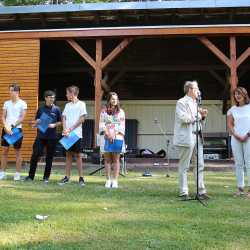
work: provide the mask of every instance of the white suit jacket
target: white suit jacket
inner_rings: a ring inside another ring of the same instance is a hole
[[[177,101],[176,108],[175,116],[174,133],[173,144],[176,146],[184,146],[189,147],[194,145],[196,137],[193,133],[194,129],[194,125],[191,123],[194,121],[195,117],[196,114],[192,114],[192,99],[188,96],[187,95]],[[199,120],[201,119],[201,115],[199,114],[198,113]]]

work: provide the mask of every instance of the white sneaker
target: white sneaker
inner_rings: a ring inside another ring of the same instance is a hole
[[[111,180],[106,180],[105,187],[106,188],[111,188],[112,187],[112,183]]]
[[[118,188],[118,181],[117,180],[113,180],[112,183],[112,188]]]
[[[20,181],[21,180],[20,173],[18,172],[16,172],[14,176],[14,181]]]
[[[4,171],[1,171],[0,174],[0,180],[6,179],[6,175]]]

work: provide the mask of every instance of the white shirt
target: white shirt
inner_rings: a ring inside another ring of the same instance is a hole
[[[232,115],[232,116],[234,120],[234,128],[235,132],[241,136],[243,136],[247,134],[250,130],[250,104],[247,104],[243,106],[233,106],[228,110],[227,115]]]
[[[6,110],[6,123],[8,126],[15,125],[16,123],[20,118],[25,110],[27,110],[27,106],[26,102],[20,99],[18,99],[18,101],[14,103],[12,100],[5,101],[3,106],[3,110]],[[18,128],[22,128],[22,125],[20,124],[16,127]]]
[[[197,104],[196,99],[195,101],[192,97],[188,96],[187,95],[188,100],[188,104],[192,118],[195,122],[197,119],[196,120],[197,113]],[[193,131],[196,131],[196,121],[193,125],[192,123],[193,129]],[[201,130],[201,125],[199,121],[198,126],[198,130]],[[198,115],[198,119],[200,120],[201,118],[199,112]]]
[[[86,106],[85,102],[77,100],[79,101],[75,102],[76,103],[70,102],[66,104],[62,115],[65,117],[66,121],[66,129],[68,129],[75,125],[80,118],[82,116],[83,116],[87,115]],[[81,123],[78,127],[73,130],[74,133],[80,138],[82,138],[82,125]]]

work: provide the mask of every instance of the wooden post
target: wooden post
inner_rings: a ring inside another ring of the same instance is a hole
[[[230,68],[230,76],[231,94],[231,103],[234,103],[234,100],[232,94],[234,90],[237,86],[238,82],[237,71],[237,64],[236,47],[236,38],[233,36],[231,36],[230,39],[230,61],[231,59]]]
[[[94,132],[95,138],[99,131],[99,120],[101,108],[101,103],[103,92],[101,87],[102,75],[102,40],[100,39],[96,39],[96,59],[95,78],[95,128]],[[95,139],[94,146],[96,146],[96,141]]]

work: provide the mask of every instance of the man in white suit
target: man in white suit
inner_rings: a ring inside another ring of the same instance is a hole
[[[179,153],[179,182],[180,194],[181,200],[186,200],[190,199],[188,192],[187,174],[190,164],[192,158],[196,164],[196,131],[197,101],[200,93],[197,81],[187,81],[184,85],[184,90],[185,96],[177,101],[175,117],[174,133],[174,137],[173,144],[178,147]],[[202,126],[203,121],[207,115],[207,110],[199,108],[198,115],[198,165],[199,181],[198,186],[200,199],[208,199],[209,197],[206,193],[204,182],[204,162],[203,153]],[[196,167],[194,167],[194,174],[196,179]]]

